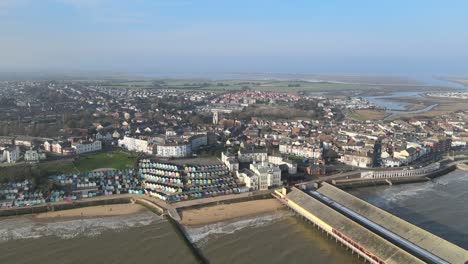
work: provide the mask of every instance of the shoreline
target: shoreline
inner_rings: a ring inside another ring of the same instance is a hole
[[[180,210],[181,219],[180,224],[187,227],[198,227],[221,222],[234,221],[238,219],[247,218],[254,216],[262,215],[285,209],[276,199],[272,198],[270,199],[265,199],[225,204],[221,204],[192,209],[188,209]]]
[[[141,213],[147,211],[147,209],[139,204],[128,203],[124,204],[118,204],[106,205],[92,206],[73,209],[47,212],[29,215],[34,222],[42,223],[44,222],[51,223],[49,222],[69,221],[85,219],[105,218],[110,217],[131,215]]]

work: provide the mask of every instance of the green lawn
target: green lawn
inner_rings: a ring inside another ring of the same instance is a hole
[[[122,169],[133,168],[137,159],[136,155],[123,152],[116,152],[112,153],[98,153],[79,157],[74,161],[69,160],[51,161],[35,164],[20,164],[13,166],[0,167],[0,182],[17,181],[21,181],[25,179],[43,179],[46,177],[54,175],[78,173],[88,172],[96,169],[105,168]]]
[[[101,168],[107,168],[120,169],[118,170],[129,168],[133,168],[136,161],[137,157],[136,155],[123,152],[115,152],[111,153],[101,153],[85,156],[80,157],[75,160],[74,164],[77,170],[81,172],[85,172],[90,171]]]

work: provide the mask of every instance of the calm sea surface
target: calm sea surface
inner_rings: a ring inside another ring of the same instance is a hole
[[[189,250],[178,236],[168,221],[160,218],[151,213],[147,212],[131,216],[70,221],[57,223],[34,223],[26,217],[4,219],[0,221],[0,263],[192,263],[196,262]],[[201,249],[206,257],[213,263],[361,263],[358,259],[326,237],[306,222],[286,211],[229,223],[220,223],[203,227],[187,229],[191,238]],[[350,192],[366,200],[446,239],[468,249],[468,173],[455,171],[432,182],[354,190]]]

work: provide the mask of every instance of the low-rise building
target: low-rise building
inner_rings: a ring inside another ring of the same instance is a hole
[[[322,148],[317,148],[305,146],[299,146],[288,144],[281,144],[280,143],[279,148],[280,153],[285,154],[308,158],[319,159],[322,157],[322,152],[323,152]]]
[[[112,141],[113,139],[113,137],[109,132],[105,134],[101,134],[99,131],[95,136],[96,141],[97,140],[104,141]]]
[[[240,171],[238,171],[237,176],[240,179],[244,182],[246,187],[249,188],[250,191],[254,191],[259,190],[260,185],[259,184],[259,176],[250,170],[248,169],[243,169]]]
[[[192,147],[191,143],[187,142],[167,142],[165,143],[157,146],[157,156],[162,157],[186,157],[191,155],[192,153]]]
[[[372,167],[373,163],[373,158],[366,154],[356,153],[347,153],[342,156],[341,157],[339,161],[348,165],[363,168]]]
[[[85,142],[73,143],[71,147],[75,149],[75,153],[79,155],[82,154],[92,152],[101,151],[102,149],[102,142],[99,140],[97,140],[93,142]]]
[[[20,158],[20,152],[19,147],[16,146],[16,147],[5,149],[3,153],[3,159],[8,163],[16,163]]]
[[[149,141],[141,139],[129,137],[125,136],[124,138],[118,141],[118,146],[119,146],[126,149],[130,151],[141,152],[149,154],[153,154],[152,146],[151,148],[149,142]]]
[[[271,155],[269,156],[268,157],[268,162],[271,164],[278,166],[284,165],[287,166],[289,175],[290,174],[296,174],[297,172],[297,164],[294,162],[290,160],[286,160],[280,155]]]
[[[267,151],[262,149],[258,149],[246,150],[242,149],[238,151],[238,160],[241,162],[258,162],[267,161],[268,157]]]
[[[40,159],[39,154],[37,150],[27,150],[24,155],[24,160],[28,162],[39,162]]]
[[[254,163],[250,165],[250,169],[254,174],[258,176],[258,190],[266,190],[270,187],[276,187],[282,185],[281,178],[281,171],[278,167],[268,163]]]
[[[231,172],[237,172],[239,169],[239,163],[235,156],[228,152],[224,153],[225,152],[222,152],[221,157],[221,161],[228,167]]]

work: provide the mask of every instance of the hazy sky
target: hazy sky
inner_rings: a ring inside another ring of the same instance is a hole
[[[416,73],[468,75],[468,1],[399,0],[364,1],[354,0],[264,0],[90,0],[0,0],[0,71],[36,70],[88,70],[144,72],[220,72],[239,71],[303,73],[388,74]]]

